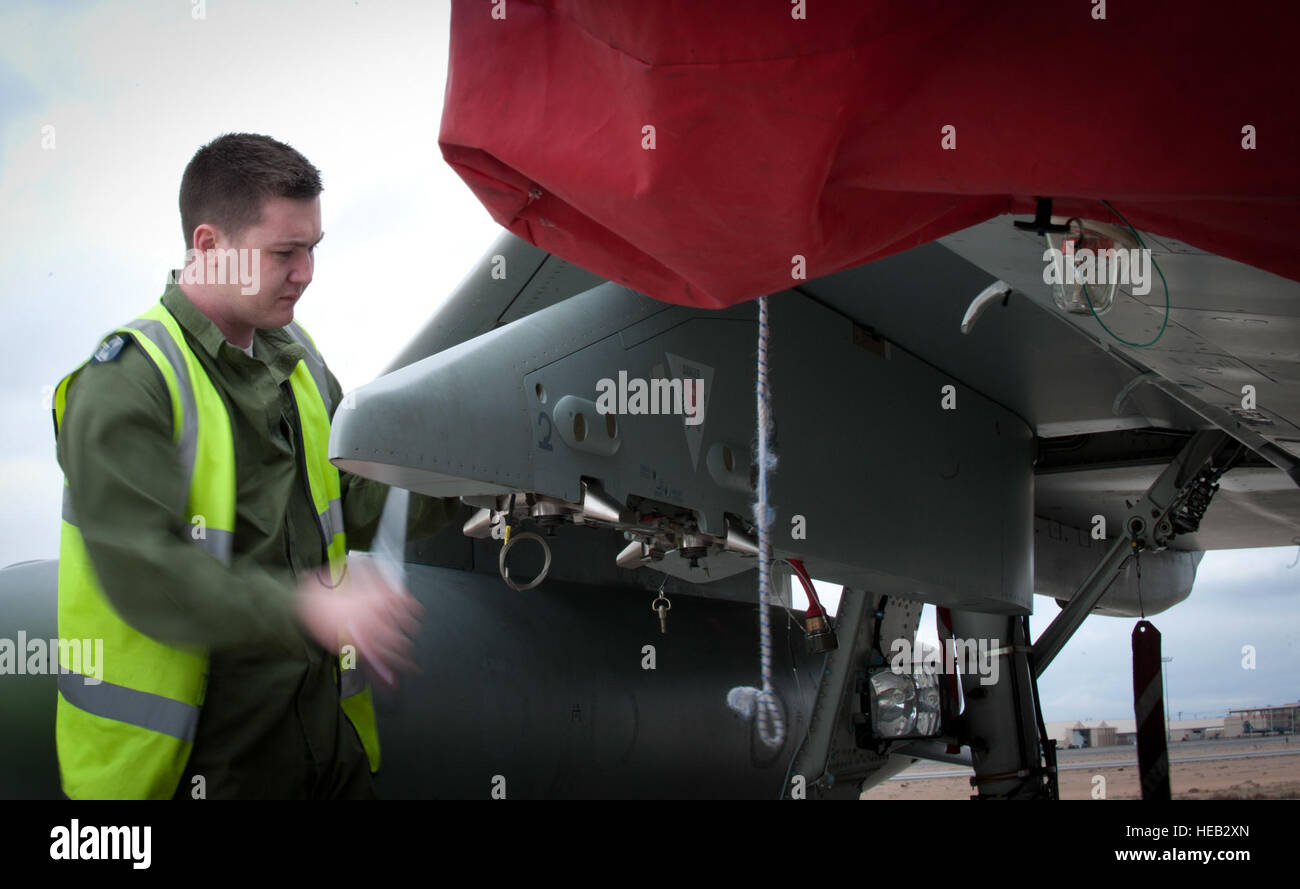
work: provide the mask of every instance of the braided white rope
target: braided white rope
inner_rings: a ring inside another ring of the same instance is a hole
[[[727,697],[729,706],[747,717],[757,710],[757,728],[760,739],[773,748],[784,745],[786,729],[783,713],[772,686],[772,643],[769,611],[772,555],[770,534],[772,511],[768,503],[768,472],[776,466],[776,457],[771,451],[770,439],[773,429],[770,395],[768,360],[769,327],[767,296],[759,298],[757,389],[757,458],[758,462],[757,499],[753,509],[758,530],[760,663],[762,688],[740,687],[731,689]]]

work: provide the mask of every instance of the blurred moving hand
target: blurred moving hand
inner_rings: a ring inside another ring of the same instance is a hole
[[[322,584],[315,571],[300,580],[295,603],[298,618],[311,637],[327,651],[338,652],[341,642],[350,642],[373,677],[389,688],[397,687],[397,672],[414,672],[417,668],[411,657],[411,637],[418,631],[424,608],[405,588],[394,588],[378,570],[362,559],[350,559],[346,579],[335,589]]]

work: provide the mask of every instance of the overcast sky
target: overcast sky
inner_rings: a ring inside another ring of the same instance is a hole
[[[177,198],[183,168],[200,145],[227,131],[263,132],[296,147],[322,171],[323,241],[316,251],[315,277],[296,310],[346,391],[371,380],[415,333],[501,231],[459,178],[442,161],[436,143],[446,72],[449,3],[241,2],[210,0],[197,21],[190,0],[136,0],[132,2],[6,2],[0,6],[0,285],[11,346],[0,351],[0,396],[7,421],[3,443],[3,506],[0,510],[0,563],[57,555],[61,475],[55,459],[48,396],[58,380],[88,356],[104,333],[139,314],[160,297],[167,273],[184,259]],[[54,126],[55,148],[42,148],[43,127]]]
[[[248,2],[209,0],[198,19],[194,0],[5,2],[0,11],[0,284],[9,343],[0,353],[0,403],[5,421],[0,447],[0,564],[57,556],[61,475],[55,460],[48,398],[54,384],[88,355],[102,334],[143,311],[161,294],[167,270],[179,265],[184,251],[176,203],[181,172],[197,147],[224,131],[258,131],[290,143],[322,170],[324,241],[317,250],[315,279],[296,309],[346,390],[371,380],[422,325],[501,230],[441,159],[436,143],[447,66],[448,2]],[[1190,600],[1153,620],[1163,634],[1171,712],[1189,715],[1300,699],[1300,570],[1294,547],[1207,554]],[[1132,718],[1130,619],[1090,618],[1043,678],[1045,718]],[[1033,630],[1039,633],[1058,610],[1052,601],[1037,596]],[[1244,645],[1256,646],[1256,670],[1242,669]],[[42,147],[46,127],[53,127],[54,148]],[[922,633],[934,637],[929,610]]]

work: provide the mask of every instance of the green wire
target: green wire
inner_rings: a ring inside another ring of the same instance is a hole
[[[1082,284],[1085,299],[1093,316],[1104,330],[1113,338],[1124,345],[1137,348],[1144,348],[1154,345],[1161,337],[1167,326],[1171,308],[1168,284],[1152,253],[1152,264],[1161,278],[1165,296],[1165,315],[1160,329],[1153,339],[1145,343],[1135,343],[1124,339],[1113,332],[1100,317],[1094,307],[1087,289],[1086,284]],[[1142,248],[1147,249],[1138,232],[1128,221],[1125,217],[1106,201],[1102,199],[1101,203],[1122,220],[1132,233]]]

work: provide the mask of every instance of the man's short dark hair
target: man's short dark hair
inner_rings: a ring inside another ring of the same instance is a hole
[[[263,135],[243,133],[221,135],[198,150],[185,169],[180,187],[179,205],[186,246],[190,249],[194,230],[202,223],[212,224],[233,238],[260,221],[262,201],[270,197],[309,199],[318,196],[322,190],[319,170],[300,153],[288,145]]]

